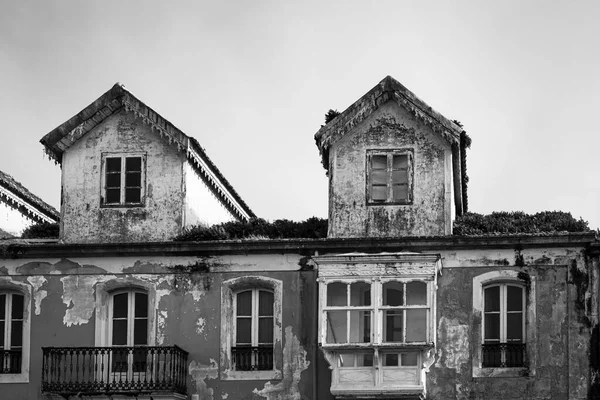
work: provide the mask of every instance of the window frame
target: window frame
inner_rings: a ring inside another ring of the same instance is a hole
[[[282,295],[283,283],[279,280],[262,276],[244,276],[224,281],[221,286],[221,337],[220,360],[220,376],[222,380],[260,380],[281,379],[283,366],[282,341]],[[273,293],[273,370],[234,370],[232,350],[236,342],[236,294],[252,289],[269,291]]]
[[[366,180],[365,184],[366,190],[366,201],[367,205],[412,205],[414,198],[413,194],[414,166],[414,149],[410,148],[398,148],[396,149],[367,149],[366,156],[366,164],[365,168],[366,174]],[[372,178],[373,174],[372,169],[372,160],[373,156],[386,156],[387,163],[386,170],[386,192],[387,196],[386,200],[374,200],[372,194]],[[406,173],[407,181],[407,195],[406,199],[396,200],[393,199],[393,186],[394,184],[392,176],[393,168],[392,162],[394,156],[407,156],[407,169]]]
[[[32,289],[31,285],[7,279],[0,279],[0,293],[4,293],[18,294],[23,296],[23,315],[21,357],[21,373],[15,373],[0,374],[0,383],[29,383],[30,361],[30,346],[32,294]],[[3,336],[6,333],[2,332]]]
[[[474,343],[472,357],[472,377],[506,377],[535,376],[536,372],[537,352],[537,330],[535,326],[536,316],[535,309],[536,287],[536,277],[521,271],[504,270],[493,271],[473,277],[473,300],[472,339]],[[522,367],[483,367],[483,344],[485,344],[484,307],[484,289],[495,286],[517,286],[523,289],[523,343],[526,344],[525,351],[526,364]],[[526,276],[528,281],[523,280]]]
[[[100,206],[104,208],[142,207],[145,205],[146,170],[147,160],[146,152],[107,152],[102,153],[101,168],[101,187]],[[140,202],[125,202],[126,190],[126,160],[129,158],[141,158],[140,175]],[[119,202],[107,203],[107,158],[121,158],[120,181],[120,198]]]
[[[146,319],[147,322],[146,327],[146,344],[134,344],[134,330],[136,317],[135,314],[135,307],[136,303],[135,294],[140,293],[145,294],[149,300],[148,291],[134,287],[129,288],[122,288],[109,292],[108,323],[108,329],[109,333],[108,338],[108,347],[117,347],[124,346],[128,347],[139,346],[146,346],[149,339],[149,329],[150,309],[148,308]],[[114,302],[114,297],[117,295],[124,294],[127,293],[127,305],[128,309],[127,316],[127,343],[123,345],[116,345],[112,343],[113,338]]]

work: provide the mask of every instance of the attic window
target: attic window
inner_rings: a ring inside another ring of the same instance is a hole
[[[143,204],[144,200],[145,164],[145,154],[125,154],[103,153],[103,184],[102,205],[109,206],[121,206],[125,205],[138,206]]]
[[[368,204],[372,205],[379,204],[412,204],[412,197],[413,153],[412,149],[395,149],[391,150],[367,150],[367,194]]]

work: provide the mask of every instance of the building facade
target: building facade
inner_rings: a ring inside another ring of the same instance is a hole
[[[598,397],[598,257],[600,246],[593,232],[528,235],[452,236],[452,218],[467,211],[465,154],[469,139],[459,126],[439,114],[390,76],[317,132],[315,138],[330,180],[328,238],[180,242],[171,239],[191,225],[250,219],[256,217],[198,144],[119,84],[42,139],[47,152],[63,167],[60,240],[52,243],[5,242],[0,259],[0,389],[12,399],[58,398],[223,399],[526,399],[585,399]]]

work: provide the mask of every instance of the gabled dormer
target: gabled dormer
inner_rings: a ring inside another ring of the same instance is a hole
[[[137,98],[119,83],[79,113],[40,139],[47,154],[62,166],[62,183],[60,237],[63,242],[124,242],[169,240],[188,226],[199,223],[211,224],[234,220],[245,220],[255,217],[253,213],[208,157],[203,149],[195,139],[188,136]]]
[[[460,126],[439,114],[389,75],[362,97],[316,133],[315,139],[329,177],[329,237],[388,237],[444,235],[451,234],[453,209],[458,216],[467,210],[465,163],[465,151],[470,140]]]

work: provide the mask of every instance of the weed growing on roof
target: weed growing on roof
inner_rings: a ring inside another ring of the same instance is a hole
[[[544,233],[573,232],[586,232],[590,231],[587,221],[581,219],[577,220],[569,212],[555,211],[545,211],[534,214],[527,214],[523,212],[492,212],[491,214],[485,215],[468,212],[454,220],[453,235],[472,235],[495,234]]]

